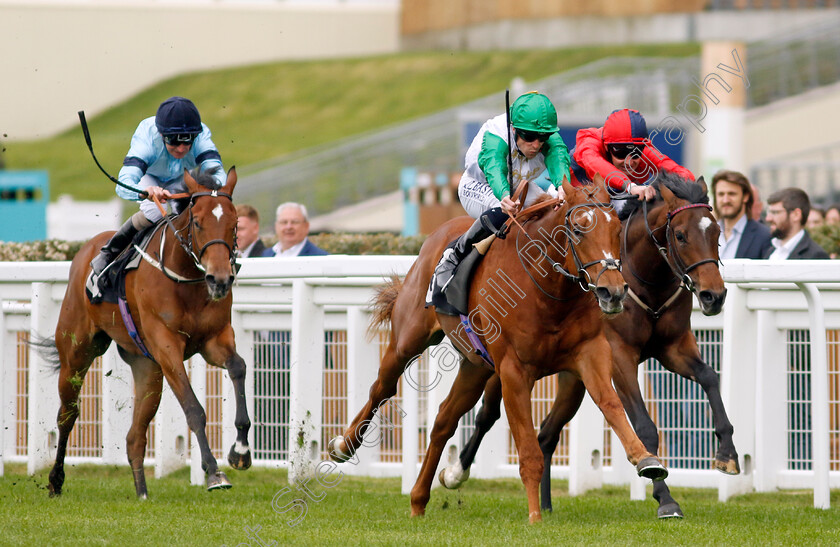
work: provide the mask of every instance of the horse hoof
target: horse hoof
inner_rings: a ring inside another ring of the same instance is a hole
[[[684,516],[679,505],[675,502],[658,507],[658,519],[679,518],[684,518]]]
[[[457,462],[441,470],[439,474],[439,480],[442,485],[448,489],[457,489],[470,478],[470,469],[464,470],[459,459]]]
[[[51,483],[49,486],[49,497],[52,498],[60,497],[62,492],[60,487],[56,488]]]
[[[329,441],[328,446],[328,452],[330,457],[334,462],[343,463],[347,461],[352,457],[352,453],[347,453],[345,440],[343,436],[339,435]]]
[[[251,452],[247,446],[243,447],[237,442],[231,449],[228,455],[228,462],[232,468],[239,470],[246,470],[250,468],[252,464]]]
[[[641,459],[636,466],[637,472],[640,477],[646,478],[655,481],[660,481],[665,479],[668,475],[668,471],[654,455]]]
[[[232,485],[226,476],[224,472],[218,470],[216,473],[207,477],[207,490],[210,491],[218,489],[228,489],[232,487]]]
[[[730,475],[737,475],[740,473],[740,469],[739,464],[737,459],[730,459],[725,461],[719,460],[715,460],[714,467],[717,470],[725,474]]]

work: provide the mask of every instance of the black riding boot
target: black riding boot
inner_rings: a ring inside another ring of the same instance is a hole
[[[104,246],[100,249],[100,253],[90,263],[93,273],[94,278],[97,278],[102,272],[131,242],[134,236],[138,231],[134,226],[132,220],[128,219],[118,230]]]
[[[466,304],[464,296],[469,284],[469,274],[482,255],[475,249],[474,245],[499,231],[508,217],[499,207],[488,210],[482,214],[466,232],[458,239],[453,247],[446,250],[435,270],[436,281],[446,295],[446,299],[451,304],[462,303],[454,307],[463,313]],[[459,271],[463,275],[456,275]]]

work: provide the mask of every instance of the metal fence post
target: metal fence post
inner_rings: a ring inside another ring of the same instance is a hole
[[[28,378],[29,384],[28,415],[28,450],[27,471],[31,475],[43,468],[49,466],[54,457],[58,433],[56,419],[60,404],[56,388],[57,374],[51,370],[50,364],[43,360],[35,347],[30,345]],[[59,305],[51,300],[52,283],[33,283],[31,287],[31,312],[30,337],[45,337],[53,334],[58,319]]]
[[[602,487],[603,477],[603,463],[604,438],[603,431],[604,417],[587,392],[577,413],[569,424],[569,495],[574,496],[580,495],[591,489],[596,489]],[[623,449],[615,452],[623,452]]]
[[[787,440],[783,425],[787,423],[787,402],[788,397],[786,385],[787,354],[784,333],[776,326],[776,312],[761,309],[757,313],[756,378],[756,412],[755,436],[756,440],[754,468],[756,490],[760,492],[775,491],[778,487],[778,472],[785,469]],[[742,451],[743,447],[736,444],[736,448]],[[736,433],[741,426],[736,424]]]
[[[369,319],[369,314],[362,306],[350,306],[347,310],[347,425],[353,419],[355,415],[368,401],[368,393],[371,385],[377,376],[380,359],[379,337],[375,336],[368,344],[366,340],[366,331]],[[360,475],[367,475],[371,468],[371,464],[379,460],[379,446],[372,446],[360,445],[354,458],[341,466],[342,471],[349,474]],[[409,409],[409,413],[417,411]]]
[[[126,443],[126,437],[132,421],[134,401],[133,378],[129,366],[119,358],[116,344],[112,344],[102,357],[102,463],[112,465],[125,464],[127,460]]]

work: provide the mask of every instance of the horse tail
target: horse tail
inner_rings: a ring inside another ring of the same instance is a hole
[[[403,285],[402,279],[396,275],[392,275],[389,280],[375,289],[375,294],[371,302],[373,310],[370,324],[367,330],[367,336],[368,340],[372,340],[377,334],[379,330],[390,322],[396,300]]]
[[[34,347],[43,360],[52,366],[53,369],[58,370],[60,367],[60,359],[56,344],[55,337],[49,337],[45,338],[33,334],[27,341],[27,345]]]

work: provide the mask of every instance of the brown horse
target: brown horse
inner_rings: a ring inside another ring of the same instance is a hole
[[[566,200],[562,207],[548,207],[524,220],[521,226],[513,227],[505,239],[496,241],[474,273],[469,297],[471,326],[495,363],[520,460],[520,474],[527,492],[530,522],[541,520],[538,486],[544,468],[532,422],[530,395],[536,379],[565,370],[579,377],[622,442],[630,460],[644,477],[661,478],[668,472],[647,450],[630,427],[610,380],[611,352],[600,315],[620,313],[627,288],[618,268],[620,224],[603,185],[581,188],[564,185]],[[460,318],[424,308],[425,294],[439,257],[449,243],[468,227],[471,219],[461,218],[444,224],[428,238],[402,284],[397,278],[380,291],[375,304],[374,329],[391,320],[390,340],[367,403],[344,432],[329,443],[332,459],[345,462],[357,449],[378,406],[396,393],[398,379],[415,357],[448,334],[463,358],[451,392],[441,406],[420,473],[411,495],[411,516],[423,515],[430,496],[430,488],[446,440],[451,437],[461,416],[474,406],[493,371],[484,365],[467,340]]]
[[[245,363],[235,350],[234,333],[230,323],[232,297],[230,291],[234,278],[235,232],[237,217],[231,197],[237,180],[236,172],[231,168],[225,186],[218,191],[208,189],[215,182],[206,173],[198,176],[204,187],[185,171],[185,179],[190,195],[189,204],[178,216],[159,225],[148,246],[148,258],[125,276],[126,301],[140,338],[151,358],[145,356],[124,325],[117,304],[105,302],[93,306],[85,295],[85,281],[90,270],[89,262],[112,234],[103,232],[84,245],[72,262],[67,290],[62,304],[54,341],[60,363],[59,386],[61,405],[58,415],[59,437],[55,464],[49,476],[50,496],[60,495],[64,481],[64,461],[67,442],[79,413],[78,399],[84,378],[94,358],[105,353],[112,340],[118,344],[120,356],[132,367],[135,390],[133,421],[126,438],[128,461],[132,469],[137,497],[146,499],[147,491],[143,464],[148,426],[159,406],[163,379],[167,380],[184,411],[190,430],[196,435],[209,490],[232,486],[211,453],[205,431],[206,415],[192,390],[183,360],[199,352],[209,364],[226,368],[235,386],[237,440],[228,457],[230,464],[239,469],[250,468],[251,460],[247,437],[250,424],[245,404]]]
[[[715,315],[721,311],[726,292],[717,264],[719,228],[710,212],[706,187],[701,177],[695,184],[664,172],[653,185],[658,189],[658,199],[650,205],[636,201],[628,203],[621,214],[624,224],[622,232],[622,252],[623,274],[630,287],[631,298],[624,313],[604,321],[614,360],[613,381],[638,436],[652,453],[657,454],[659,440],[657,430],[646,409],[637,380],[637,364],[654,357],[668,370],[699,383],[706,393],[712,410],[719,445],[714,468],[728,474],[737,474],[739,470],[737,453],[732,440],[733,428],[727,417],[719,390],[719,379],[714,370],[702,360],[690,323],[692,293],[696,294],[704,315]],[[546,468],[542,482],[542,508],[551,510],[549,464],[563,427],[573,417],[582,401],[585,390],[579,379],[562,372],[558,377],[558,388],[554,405],[542,425],[539,438]],[[476,417],[475,431],[459,456],[459,460],[441,473],[441,482],[449,488],[456,488],[468,478],[468,472],[483,437],[500,415],[501,391],[498,377],[494,377],[487,383],[483,405]],[[664,480],[653,483],[653,496],[659,503],[658,518],[683,517],[680,506],[672,497]]]

